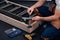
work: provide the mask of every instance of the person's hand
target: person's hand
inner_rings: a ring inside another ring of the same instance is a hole
[[[36,16],[32,18],[32,20],[39,21],[40,20],[40,16]]]
[[[31,6],[30,9],[29,7],[27,11],[30,16],[34,10],[33,6],[32,8]]]

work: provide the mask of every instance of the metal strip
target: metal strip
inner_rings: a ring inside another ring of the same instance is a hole
[[[7,2],[5,3],[8,3],[8,0],[3,0]]]
[[[17,16],[21,16],[25,14],[26,12],[27,14],[27,10],[24,10],[24,11],[18,14],[17,15]]]
[[[21,7],[16,7],[12,9],[7,12],[11,12],[15,11],[15,10],[20,8]]]
[[[8,2],[10,3],[21,7],[28,8],[29,8],[29,7],[19,4],[9,1]]]
[[[8,4],[2,7],[1,8],[1,9],[9,6],[13,4]]]

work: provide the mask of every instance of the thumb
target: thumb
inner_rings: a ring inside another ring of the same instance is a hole
[[[33,11],[34,10],[30,10],[29,15],[31,15]]]
[[[27,11],[29,15],[31,15],[33,11],[33,9],[28,9]]]

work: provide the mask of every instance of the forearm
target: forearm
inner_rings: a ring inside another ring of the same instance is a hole
[[[31,7],[36,8],[42,6],[45,1],[46,0],[39,0],[39,1]]]
[[[53,21],[58,20],[59,17],[54,15],[47,17],[40,17],[40,20],[45,21]]]

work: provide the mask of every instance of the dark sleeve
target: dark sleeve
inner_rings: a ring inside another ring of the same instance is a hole
[[[40,6],[42,7],[37,8],[40,14],[44,17],[45,17],[53,15],[53,13],[49,11],[49,8],[45,6]]]

